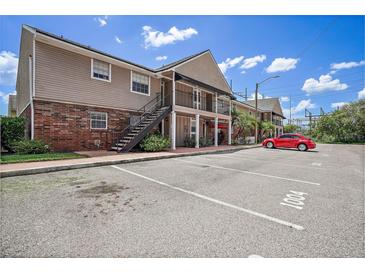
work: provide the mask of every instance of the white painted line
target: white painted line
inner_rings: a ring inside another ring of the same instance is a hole
[[[210,197],[191,191],[178,187],[162,182],[134,172],[117,166],[112,165],[111,167],[112,167],[119,170],[133,175],[147,180],[166,187],[197,197],[201,199],[205,200],[221,205],[243,212],[274,222],[280,224],[297,229],[298,230],[304,230],[304,227],[282,220],[260,213],[247,209],[230,204]]]
[[[313,161],[312,166],[318,166],[318,167],[322,166],[322,163],[314,162]]]
[[[249,258],[265,258],[261,256],[259,256],[261,255],[252,254],[247,257]]]
[[[266,174],[254,172],[249,171],[230,168],[219,166],[203,163],[198,163],[191,161],[179,159],[174,159],[172,160],[179,161],[180,161],[197,165],[204,166],[208,166],[214,168],[231,171],[237,172],[254,175],[271,178],[289,181],[300,183],[315,185],[319,186],[320,184],[318,183],[307,181],[289,178],[277,176]]]
[[[276,163],[271,161],[265,160],[254,159],[247,157],[243,157],[239,156],[235,157],[234,156],[218,155],[212,155],[206,156],[208,155],[202,155],[202,157],[209,159],[213,156],[214,157],[219,157],[231,159],[238,160],[244,160],[260,162],[262,163],[263,162],[273,164],[278,164],[282,166],[289,166],[301,168],[307,168],[314,169],[312,168],[324,170],[324,168],[317,167],[311,166],[298,165],[283,163],[280,162]]]

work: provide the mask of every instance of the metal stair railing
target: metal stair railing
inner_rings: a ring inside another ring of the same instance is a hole
[[[121,131],[113,131],[112,134],[112,145],[114,145],[118,143],[120,139],[121,139],[134,129],[143,123],[146,119],[148,117],[154,112],[158,109],[164,106],[163,100],[164,99],[167,98],[167,96],[164,97],[166,98],[162,98],[160,92],[157,96],[148,102],[143,106],[139,109],[137,111],[138,113],[142,113],[139,117],[137,123],[133,125],[129,125],[126,127]],[[121,151],[118,146],[117,148],[117,152]]]

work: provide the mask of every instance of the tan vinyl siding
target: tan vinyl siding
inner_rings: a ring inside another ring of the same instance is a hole
[[[193,60],[179,66],[175,70],[177,72],[189,77],[227,92],[227,93],[231,93],[230,89],[221,72],[219,68],[209,53],[207,53]]]
[[[131,76],[131,70],[113,65],[111,67],[111,82],[103,81],[91,78],[91,58],[39,42],[36,42],[36,98],[70,102],[75,103],[95,105],[99,106],[126,109],[138,109],[149,101],[153,99],[160,90],[160,80],[156,78],[151,77],[150,96],[130,92]]]
[[[16,87],[17,93],[16,103],[17,115],[22,114],[19,112],[23,111],[30,101],[30,94],[29,63],[29,58],[33,53],[33,33],[24,28],[22,29],[21,40],[19,58]]]

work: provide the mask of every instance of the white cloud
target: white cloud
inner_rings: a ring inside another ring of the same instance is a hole
[[[288,102],[289,101],[289,97],[287,96],[282,96],[281,98],[280,96],[280,101],[283,102]]]
[[[277,72],[288,71],[296,68],[296,64],[298,63],[299,59],[289,58],[276,58],[271,64],[270,66],[266,68],[266,72],[271,73]]]
[[[5,93],[1,91],[0,92],[0,97],[4,104],[8,104],[9,99],[9,95],[15,95],[16,93],[16,91],[11,92],[9,93]]]
[[[335,63],[331,64],[331,70],[333,70],[329,73],[333,74],[337,72],[338,70],[347,69],[353,68],[365,65],[365,60],[358,62],[350,61],[352,62],[347,62]]]
[[[308,94],[316,92],[320,92],[328,90],[344,90],[348,88],[348,85],[340,82],[340,80],[336,79],[333,80],[332,78],[333,77],[328,74],[324,75],[320,75],[319,80],[312,78],[305,80],[302,90],[307,92]]]
[[[156,61],[162,61],[167,59],[169,57],[165,56],[158,56],[154,59],[156,59]]]
[[[255,93],[251,93],[251,94],[248,98],[248,100],[255,100]],[[264,97],[263,95],[258,92],[258,94],[257,98],[259,99],[263,99]],[[268,98],[272,98],[269,96],[265,96],[265,99]]]
[[[335,109],[339,108],[342,108],[343,106],[348,104],[348,102],[335,102],[337,103],[333,103],[331,104],[331,108],[337,108]]]
[[[364,89],[358,92],[358,99],[365,99],[365,87]]]
[[[297,105],[297,106],[291,108],[291,114],[294,115],[303,111],[306,109],[311,109],[315,107],[315,104],[311,102],[311,99],[306,99],[308,100],[301,100]],[[290,115],[290,109],[284,108],[283,111],[284,116],[289,117]]]
[[[150,26],[143,26],[143,30],[142,35],[144,38],[144,47],[147,49],[151,47],[159,47],[161,46],[175,43],[177,41],[182,41],[190,38],[194,35],[198,35],[198,31],[195,29],[190,27],[190,28],[180,30],[176,27],[174,26],[169,29],[166,33],[156,30],[155,30]]]
[[[218,64],[219,67],[223,73],[224,74],[225,74],[227,70],[234,67],[238,64],[243,60],[244,56],[240,56],[232,59],[231,58],[227,58],[226,60]]]
[[[124,43],[123,42],[118,36],[115,36],[115,41],[120,44]]]
[[[107,25],[108,21],[108,16],[104,16],[102,17],[98,17],[93,19],[98,22],[100,27],[103,27]]]
[[[1,51],[0,54],[0,85],[7,85],[12,86],[10,85],[15,85],[16,81],[16,77],[18,64],[18,59],[15,54],[9,51]]]
[[[262,63],[265,59],[266,61],[266,55],[258,55],[253,57],[244,59],[244,60],[241,66],[239,67],[242,69],[249,69],[254,67],[259,64],[257,63]],[[243,71],[242,73],[244,73]]]

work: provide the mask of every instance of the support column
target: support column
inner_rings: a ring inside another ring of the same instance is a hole
[[[175,71],[173,71],[172,90],[172,103],[171,122],[171,148],[172,150],[176,150],[176,117],[175,106],[176,90],[175,75]]]
[[[171,113],[171,148],[172,150],[176,150],[176,113],[177,112],[173,111]]]
[[[165,122],[164,124],[165,120],[166,119],[162,119],[161,124],[161,135],[164,136],[165,134]]]
[[[196,121],[195,125],[196,129],[195,140],[195,148],[199,148],[200,130],[199,122],[200,116],[201,115],[197,114],[195,116],[195,123]]]
[[[214,134],[214,146],[218,146],[218,117],[215,117],[215,121]]]
[[[228,145],[231,145],[232,143],[232,132],[231,119],[229,119],[228,124],[229,122],[228,127]]]

